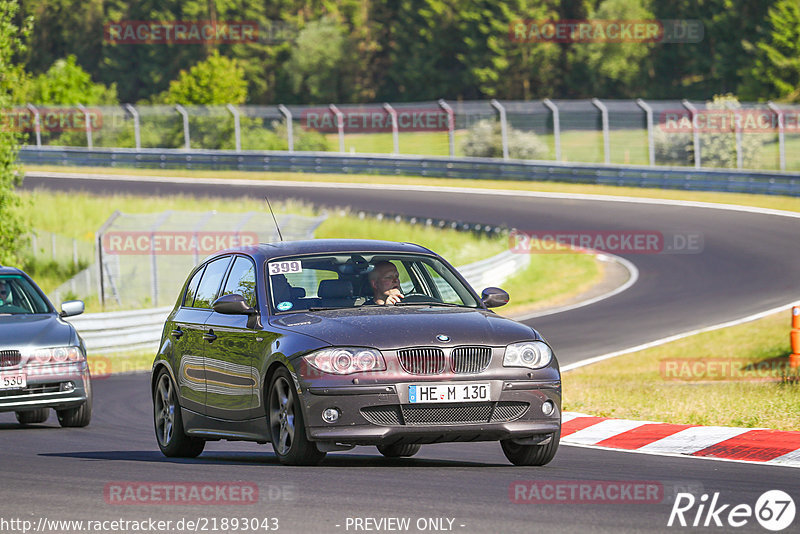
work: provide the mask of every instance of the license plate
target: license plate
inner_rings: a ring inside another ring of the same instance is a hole
[[[477,402],[490,400],[490,391],[488,383],[461,383],[457,384],[439,384],[409,385],[409,403],[432,403],[455,402]]]
[[[26,375],[23,373],[0,373],[0,390],[19,389],[26,387]]]

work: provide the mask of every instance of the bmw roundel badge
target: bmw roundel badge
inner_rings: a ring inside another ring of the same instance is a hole
[[[441,342],[448,342],[450,341],[450,337],[444,334],[440,334],[435,337]]]

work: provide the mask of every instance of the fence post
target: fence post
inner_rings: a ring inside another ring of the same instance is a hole
[[[293,120],[291,111],[287,107],[282,104],[278,104],[278,109],[284,117],[287,126],[287,130],[288,152],[294,152],[293,139]]]
[[[102,240],[105,233],[112,225],[117,218],[121,215],[121,211],[115,210],[109,218],[95,234],[95,240],[97,248],[98,282],[99,296],[101,307],[105,308],[105,296],[104,271],[103,264],[104,260],[103,255],[103,244]]]
[[[129,104],[125,104],[126,109],[132,116],[134,121],[134,125],[135,145],[137,151],[141,150],[140,124],[138,112],[133,105]]]
[[[553,116],[554,147],[556,161],[561,161],[560,127],[560,120],[558,106],[548,98],[545,98],[542,103],[552,112]]]
[[[786,168],[785,147],[785,132],[784,113],[778,106],[771,101],[768,101],[767,106],[771,110],[777,115],[778,121],[778,132],[779,148],[780,170],[785,172]]]
[[[646,115],[646,121],[648,136],[648,143],[649,165],[654,167],[655,163],[655,151],[654,142],[653,119],[652,109],[643,99],[639,98],[635,101],[639,107],[645,111]]]
[[[447,103],[444,99],[439,99],[438,104],[446,113],[448,117],[448,127],[449,149],[449,153],[451,159],[455,156],[454,129],[454,113],[452,108]]]
[[[609,130],[608,111],[606,106],[597,98],[593,98],[591,103],[601,111],[601,120],[603,137],[604,164],[610,164],[610,141]]]
[[[190,143],[190,137],[189,126],[188,113],[182,105],[178,104],[174,107],[182,116],[183,120],[183,124],[185,148],[187,150],[191,150]]]
[[[505,160],[509,159],[507,129],[506,112],[504,107],[500,104],[498,100],[492,98],[491,104],[494,108],[498,110],[500,116],[501,126],[501,135],[502,141],[503,159]]]
[[[235,138],[235,142],[236,152],[241,152],[241,142],[240,119],[238,110],[232,105],[229,102],[226,106],[233,116],[234,120]]]
[[[345,153],[344,132],[344,117],[342,112],[338,108],[335,104],[330,104],[329,108],[336,117],[337,119],[337,123],[339,142],[340,153]]]
[[[38,109],[32,104],[28,103],[27,108],[33,113],[34,117],[34,123],[36,142],[36,146],[41,149],[41,128],[40,115]]]
[[[393,147],[393,154],[399,154],[399,141],[398,126],[397,113],[390,104],[384,102],[383,107],[387,112],[390,116],[392,125]]]
[[[741,126],[741,116],[738,110],[732,106],[731,102],[726,102],[726,107],[735,115],[734,125],[735,131],[736,151],[737,169],[741,169],[743,166],[742,135]]]
[[[87,141],[87,148],[93,148],[93,142],[92,133],[91,122],[88,111],[82,104],[78,104],[77,107],[84,115],[86,133]]]
[[[682,99],[682,105],[691,113],[691,117],[693,136],[694,158],[694,167],[699,169],[701,165],[700,141],[698,128],[697,127],[697,123],[695,119],[697,111],[696,107],[690,103],[687,99]]]

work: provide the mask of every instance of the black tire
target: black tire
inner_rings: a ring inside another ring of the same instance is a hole
[[[50,408],[37,408],[37,409],[26,411],[18,411],[14,413],[18,422],[23,425],[43,423],[49,418],[50,412]]]
[[[384,456],[389,458],[410,457],[418,453],[422,445],[416,444],[394,444],[390,445],[381,445],[377,446],[378,451]]]
[[[500,442],[504,453],[507,459],[513,464],[519,466],[542,466],[548,464],[554,457],[558,449],[560,438],[560,429],[554,433],[550,442],[544,445],[519,445],[514,443],[510,440],[503,440]]]
[[[281,368],[275,372],[270,383],[267,398],[267,418],[273,449],[280,462],[285,465],[319,465],[327,454],[319,450],[314,443],[308,440],[300,402],[291,377],[287,369]]]
[[[77,407],[63,410],[57,410],[56,412],[59,423],[62,427],[84,427],[88,426],[91,420],[92,412],[92,402],[91,396],[83,404]]]
[[[184,431],[180,407],[176,389],[168,373],[164,368],[159,373],[153,390],[154,422],[155,433],[160,450],[166,457],[194,458],[201,454],[205,445],[205,440],[187,436]]]

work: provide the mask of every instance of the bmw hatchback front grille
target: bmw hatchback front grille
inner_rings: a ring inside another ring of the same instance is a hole
[[[454,373],[464,374],[481,372],[487,368],[491,359],[492,349],[488,347],[474,346],[476,347],[460,347],[453,349],[451,356],[451,365]]]
[[[405,349],[398,351],[398,357],[401,365],[405,371],[411,374],[429,375],[432,374],[441,374],[445,368],[445,360],[444,353],[441,349],[435,348],[415,348],[413,349]]]

